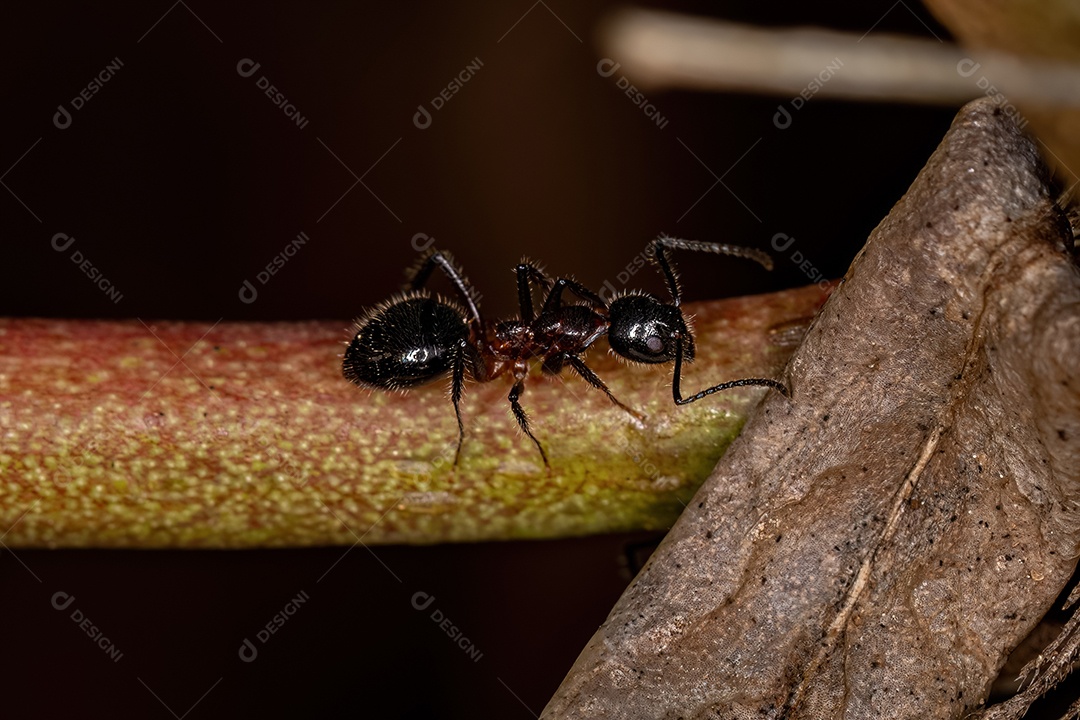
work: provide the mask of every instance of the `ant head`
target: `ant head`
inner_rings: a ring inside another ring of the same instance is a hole
[[[669,362],[675,360],[678,344],[682,341],[684,358],[688,361],[693,359],[694,351],[693,339],[680,308],[646,294],[632,294],[618,297],[610,303],[608,336],[609,344],[615,353],[629,360],[642,363],[653,364]]]
[[[343,373],[346,378],[357,385],[382,389],[405,389],[431,381],[451,370],[462,342],[469,338],[469,325],[462,310],[444,299],[431,296],[425,292],[415,292],[396,297],[374,309],[357,323],[357,331],[344,353]]]

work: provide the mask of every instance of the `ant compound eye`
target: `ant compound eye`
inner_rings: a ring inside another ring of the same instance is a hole
[[[357,333],[346,350],[343,367],[344,377],[359,385],[387,389],[406,388],[420,385],[435,379],[452,369],[455,350],[468,335],[468,325],[457,309],[430,297],[410,297],[387,305],[360,323]]]
[[[672,361],[675,357],[678,338],[688,332],[679,308],[664,303],[654,297],[643,295],[628,295],[611,302],[609,314],[610,324],[608,332],[609,345],[618,355],[637,362],[653,364]]]
[[[616,351],[628,358],[642,362],[657,363],[665,362],[674,358],[674,327],[654,318],[631,321],[618,329],[625,330],[614,335],[615,341],[611,344]]]

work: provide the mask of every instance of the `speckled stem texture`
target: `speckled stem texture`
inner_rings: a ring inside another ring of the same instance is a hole
[[[444,383],[402,394],[362,391],[342,379],[340,367],[347,323],[165,323],[4,319],[0,321],[0,518],[5,545],[57,547],[256,547],[370,543],[417,543],[551,537],[670,526],[765,392],[762,388],[735,389],[679,409],[672,403],[669,367],[626,366],[598,349],[586,359],[623,402],[648,414],[641,426],[576,377],[532,378],[522,401],[551,459],[552,473],[545,472],[535,447],[517,430],[506,402],[509,380],[469,386],[463,404],[467,435],[459,469],[451,468],[458,433]],[[740,377],[777,377],[792,351],[791,328],[805,327],[828,293],[816,287],[687,307],[695,315],[699,359],[684,371],[684,392]]]

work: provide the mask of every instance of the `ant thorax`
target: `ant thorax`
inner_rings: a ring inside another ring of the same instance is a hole
[[[504,363],[513,363],[537,359],[546,362],[569,353],[576,355],[583,353],[605,333],[608,322],[606,314],[584,305],[565,305],[551,311],[543,312],[529,323],[516,319],[485,324],[485,340],[488,353]]]
[[[525,323],[518,320],[496,322],[484,321],[482,336],[483,350],[481,354],[483,366],[483,380],[492,379],[519,365],[519,367],[533,357],[532,351],[534,346],[532,329]]]
[[[499,359],[507,361],[512,361],[532,358],[532,349],[534,345],[532,328],[527,324],[519,320],[485,322],[485,338],[489,351]]]

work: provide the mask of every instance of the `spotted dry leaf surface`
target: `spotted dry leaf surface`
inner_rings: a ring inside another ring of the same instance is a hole
[[[545,473],[535,447],[517,429],[505,398],[512,383],[506,378],[468,388],[462,407],[468,431],[460,468],[450,471],[458,433],[445,382],[400,395],[359,390],[341,377],[346,323],[159,323],[0,319],[0,527],[9,546],[239,547],[369,543],[413,543],[559,536],[632,529],[669,527],[740,428],[762,389],[739,389],[681,409],[672,404],[669,368],[628,367],[596,350],[587,359],[620,399],[648,415],[641,426],[577,377],[531,379],[522,401],[551,457],[553,473]],[[794,350],[771,341],[769,330],[814,315],[826,295],[814,287],[687,307],[696,317],[700,356],[685,372],[684,388],[695,389],[737,377],[774,375]]]
[[[959,718],[980,706],[1006,656],[1034,627],[1075,570],[1080,530],[1080,275],[1064,243],[1070,232],[1045,183],[1046,173],[1032,142],[989,102],[966,105],[914,184],[872,235],[788,366],[794,398],[768,397],[581,655],[541,717],[546,718]]]

